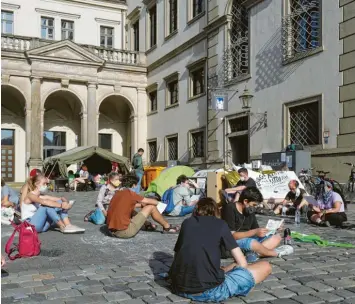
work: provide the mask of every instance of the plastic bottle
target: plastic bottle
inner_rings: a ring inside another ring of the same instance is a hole
[[[291,245],[292,242],[291,239],[292,241],[291,236],[291,230],[288,228],[287,227],[284,231],[284,245]]]
[[[282,215],[283,217],[286,216],[287,207],[285,206],[283,206],[282,209]]]
[[[300,223],[301,217],[300,219],[301,216],[300,211],[301,210],[297,209],[295,215],[295,224],[297,225],[301,224]]]

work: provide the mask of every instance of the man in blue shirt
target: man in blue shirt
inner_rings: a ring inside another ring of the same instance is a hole
[[[4,207],[17,207],[19,202],[19,195],[15,190],[10,187],[6,185],[5,181],[2,178],[1,183],[1,206]]]

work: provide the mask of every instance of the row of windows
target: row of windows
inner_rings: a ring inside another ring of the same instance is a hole
[[[189,132],[189,157],[190,159],[194,158],[198,158],[205,157],[205,134],[204,130],[200,130],[194,131]],[[178,133],[174,135],[170,135],[165,138],[165,160],[179,160],[178,146],[179,148],[179,138]],[[157,161],[158,149],[157,140],[148,140],[148,161],[151,163]]]
[[[166,19],[167,20],[166,37],[178,30],[178,0],[168,0],[166,3],[166,10],[167,14]],[[157,45],[157,8],[156,3],[148,9],[148,49],[149,49]],[[204,6],[204,0],[189,0],[188,2],[190,6],[190,13],[189,19],[193,19],[203,13],[205,9]],[[135,51],[139,51],[139,19],[132,25],[133,37],[133,48]]]
[[[188,93],[189,99],[197,98],[202,95],[206,92],[205,83],[205,62],[193,67],[189,69],[189,95]],[[170,76],[165,79],[166,89],[166,94],[165,107],[167,108],[173,106],[179,105],[179,83],[178,74],[176,73],[172,76]],[[150,113],[158,111],[158,98],[157,100],[158,93],[157,88],[149,90],[148,91],[149,105],[148,109]]]
[[[41,26],[40,30],[42,39],[54,40],[55,36],[55,25],[54,18],[46,17],[41,17]],[[107,48],[113,48],[114,34],[114,28],[105,26],[100,26],[100,46]],[[7,11],[1,11],[2,24],[1,28],[2,34],[7,34],[14,35],[14,13]],[[74,21],[72,21],[61,19],[61,40],[74,40]]]

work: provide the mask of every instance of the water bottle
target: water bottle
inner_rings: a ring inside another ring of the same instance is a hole
[[[282,209],[282,215],[283,217],[286,216],[287,207],[285,206],[283,206]]]
[[[292,241],[291,240],[291,230],[288,228],[287,227],[284,231],[284,245],[291,245]]]
[[[300,224],[300,222],[301,218],[300,220],[301,215],[300,214],[300,210],[298,209],[296,209],[295,218],[295,224],[298,225]]]

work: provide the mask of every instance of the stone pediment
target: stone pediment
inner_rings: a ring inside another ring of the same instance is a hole
[[[91,52],[69,40],[65,40],[63,41],[59,41],[27,51],[26,54],[28,58],[32,60],[35,59],[44,59],[54,61],[76,63],[94,65],[101,66],[105,61]]]

